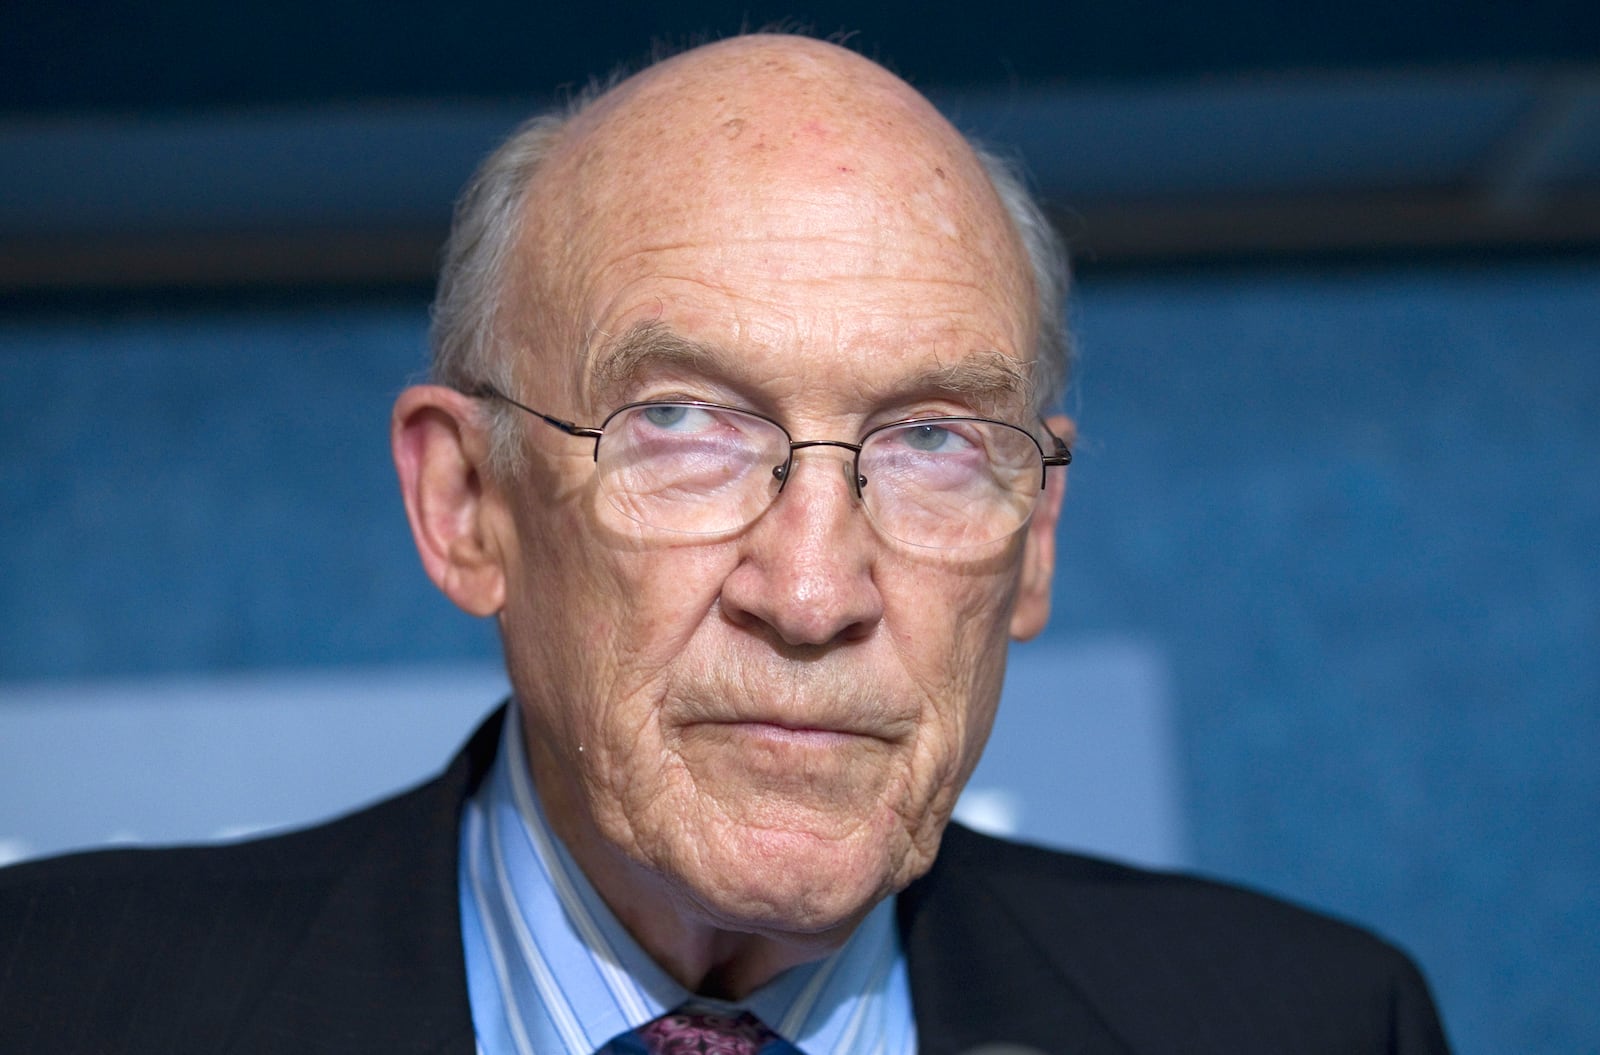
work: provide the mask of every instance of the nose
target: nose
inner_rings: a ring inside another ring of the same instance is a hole
[[[883,605],[874,574],[879,544],[852,485],[853,457],[849,450],[833,451],[830,445],[813,445],[813,449],[794,458],[776,501],[740,538],[740,560],[723,584],[720,600],[725,615],[739,625],[792,647],[829,645],[865,638],[882,619]]]

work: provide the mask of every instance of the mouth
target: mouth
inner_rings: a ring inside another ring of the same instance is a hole
[[[852,813],[877,800],[902,748],[889,738],[860,728],[765,717],[716,718],[681,727],[670,748],[694,776],[695,787],[729,805],[757,801],[782,809],[809,808],[831,813]]]
[[[866,745],[893,746],[915,738],[920,712],[907,703],[827,685],[805,693],[752,694],[747,686],[710,686],[691,693],[674,694],[664,699],[661,713],[667,727],[686,737],[706,737],[755,745],[858,749]]]
[[[761,741],[799,746],[818,747],[843,746],[864,738],[881,740],[885,738],[864,731],[763,720],[737,720],[708,723],[720,727],[731,735]]]

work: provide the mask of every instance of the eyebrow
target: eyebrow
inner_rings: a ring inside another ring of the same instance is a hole
[[[710,376],[726,376],[736,373],[734,358],[722,349],[684,337],[660,322],[652,321],[634,325],[620,336],[606,340],[593,357],[590,375],[592,389],[598,395],[614,395],[638,378],[654,369],[670,368]]]
[[[917,390],[941,393],[969,401],[988,410],[1019,404],[1031,406],[1034,385],[1032,373],[1026,365],[994,349],[982,348],[964,356],[957,362],[942,366],[913,380],[912,387]]]
[[[639,377],[655,369],[669,369],[737,381],[745,374],[741,360],[723,348],[686,338],[659,321],[638,323],[619,336],[603,342],[592,359],[591,384],[595,396],[614,397]],[[1001,408],[1028,408],[1031,404],[1033,381],[1029,367],[995,349],[981,348],[953,362],[895,381],[888,393],[888,401],[944,396],[971,404],[982,412],[992,413]]]

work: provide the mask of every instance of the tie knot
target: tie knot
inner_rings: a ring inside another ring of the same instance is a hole
[[[641,1027],[638,1033],[651,1055],[754,1055],[776,1035],[747,1011],[731,1015],[699,1008],[683,1007],[668,1013]]]

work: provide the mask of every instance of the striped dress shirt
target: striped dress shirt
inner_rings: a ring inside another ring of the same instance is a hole
[[[529,774],[515,706],[510,706],[497,759],[464,810],[459,861],[459,891],[472,1017],[480,1055],[591,1055],[613,1038],[657,1017],[694,996],[665,973],[626,932],[547,825]],[[915,1037],[905,960],[896,929],[893,898],[878,904],[842,948],[822,960],[788,970],[744,1000],[732,1004],[694,997],[701,1005],[750,1011],[805,1055],[914,1055]]]

